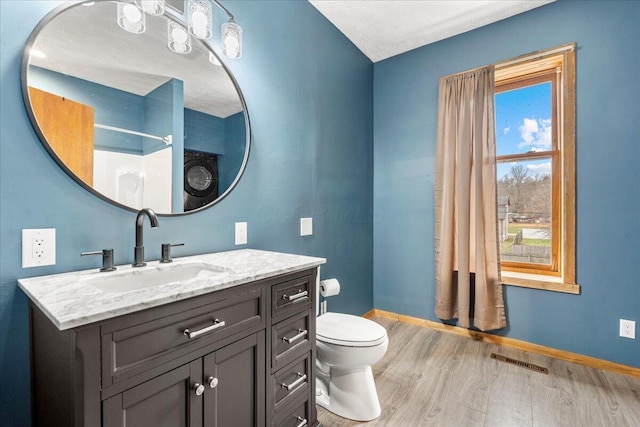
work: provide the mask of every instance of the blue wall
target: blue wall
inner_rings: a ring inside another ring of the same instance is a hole
[[[185,130],[185,140],[184,138],[185,149],[215,154],[224,154],[225,134],[225,119],[188,108],[184,110]]]
[[[343,282],[343,293],[330,301],[331,308],[360,315],[372,308],[373,184],[373,64],[306,1],[225,1],[244,31],[243,58],[228,63],[244,92],[252,125],[252,146],[247,169],[234,192],[212,208],[192,215],[160,218],[160,228],[145,232],[147,259],[159,259],[161,242],[185,242],[175,256],[235,249],[233,234],[235,221],[248,221],[248,247],[327,257],[329,263],[323,267],[322,277],[337,277]],[[21,54],[32,27],[57,4],[43,1],[0,1],[0,112],[0,237],[0,426],[23,426],[30,424],[27,297],[17,288],[17,278],[98,267],[100,260],[79,257],[82,251],[113,247],[117,264],[131,263],[133,255],[135,213],[119,209],[91,195],[70,178],[52,160],[33,131],[22,103],[20,76]],[[57,231],[57,262],[55,266],[21,269],[21,228],[55,227]],[[299,237],[299,217],[314,217],[314,236]],[[220,52],[217,40],[213,48]]]
[[[143,131],[140,126],[144,121],[145,114],[144,97],[46,69],[32,66],[29,69],[29,84],[34,87],[72,100],[94,108],[94,122],[98,124],[113,126],[132,130]],[[143,142],[142,137],[96,128],[94,138],[96,149],[136,154],[143,154]]]
[[[168,135],[172,136],[171,152],[172,156],[172,202],[171,213],[184,213],[184,201],[183,196],[184,186],[183,182],[184,164],[184,96],[183,81],[176,79],[171,79],[147,94],[144,98],[144,111],[143,132],[151,135],[163,137]],[[144,137],[143,154],[145,155],[167,148],[166,144],[162,141]]]
[[[143,121],[134,130],[156,136],[163,137],[171,134],[173,139],[182,140],[182,136],[185,128],[181,127],[174,129],[174,110],[177,110],[176,114],[182,117],[185,109],[181,108],[184,104],[183,97],[183,82],[176,79],[171,79],[148,93],[143,99],[144,114]],[[166,144],[162,141],[145,137],[143,147],[143,154],[145,155],[167,148]],[[181,156],[180,161],[184,160]]]
[[[374,71],[374,307],[434,321],[434,222],[433,199],[437,123],[438,79],[442,76],[570,42],[577,42],[577,278],[582,288],[581,296],[504,286],[509,325],[502,333],[510,337],[633,366],[640,367],[640,341],[618,337],[618,320],[622,318],[640,321],[640,169],[637,164],[640,154],[639,112],[640,86],[637,81],[640,59],[638,54],[640,2],[614,1],[559,1],[503,21],[376,63]]]
[[[225,138],[224,143],[225,148],[223,156],[219,156],[218,162],[220,177],[220,185],[221,193],[229,188],[241,167],[245,152],[246,144],[239,143],[246,140],[246,133],[245,118],[243,113],[237,113],[224,119]]]

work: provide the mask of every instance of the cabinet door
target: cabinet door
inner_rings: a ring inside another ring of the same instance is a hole
[[[103,402],[103,427],[123,427],[127,426],[144,427],[202,427],[203,405],[203,395],[195,395],[194,384],[201,381],[202,365],[202,358],[188,364],[184,365],[108,399]]]
[[[203,378],[207,389],[204,394],[204,426],[209,427],[261,427],[265,425],[265,361],[264,332],[260,332],[236,342],[204,357],[204,373]],[[215,387],[211,389],[211,382],[210,378],[214,378]]]

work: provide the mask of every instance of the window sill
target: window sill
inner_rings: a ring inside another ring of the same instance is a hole
[[[565,283],[562,278],[551,276],[513,272],[509,271],[502,271],[502,281],[503,285],[507,285],[537,289],[558,292],[574,294],[580,294],[580,285],[573,283]]]

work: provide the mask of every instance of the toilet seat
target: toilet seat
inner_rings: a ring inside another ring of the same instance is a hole
[[[327,343],[341,346],[356,347],[373,347],[384,343],[388,340],[385,328],[370,320],[357,316],[339,313],[328,312],[318,317],[316,327],[316,336],[317,340]]]

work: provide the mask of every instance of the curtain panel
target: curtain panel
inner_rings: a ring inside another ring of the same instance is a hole
[[[457,319],[460,326],[468,328],[472,325],[483,331],[506,327],[506,319],[500,274],[497,217],[496,161],[494,103],[495,78],[493,65],[479,69],[441,78],[439,85],[438,127],[436,153],[435,205],[436,302],[435,313],[441,319]]]

